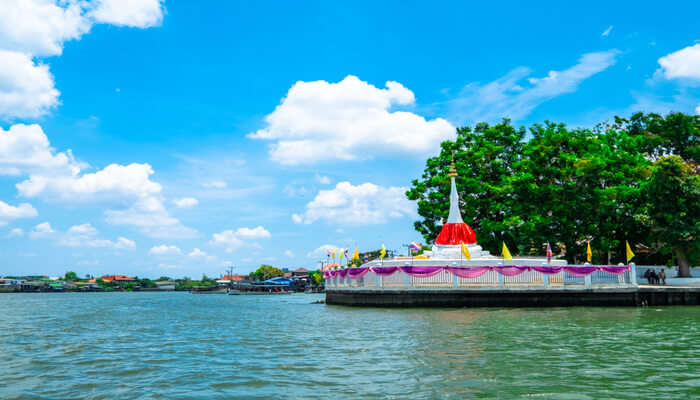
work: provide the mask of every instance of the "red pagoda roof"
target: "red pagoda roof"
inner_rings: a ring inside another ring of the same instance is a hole
[[[470,244],[476,243],[476,234],[470,226],[463,222],[459,223],[448,223],[444,224],[438,237],[436,238],[435,243],[439,245],[460,245],[461,243]]]

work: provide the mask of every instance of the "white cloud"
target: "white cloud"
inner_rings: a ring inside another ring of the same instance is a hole
[[[253,247],[259,247],[259,245],[255,243],[250,243],[245,241],[260,239],[267,239],[271,237],[271,233],[261,226],[254,228],[245,228],[247,227],[240,228],[235,231],[231,230],[226,230],[219,233],[214,233],[210,242],[210,244],[225,247],[226,252],[231,252],[235,249],[240,247],[246,244]]]
[[[270,148],[270,155],[273,160],[285,165],[310,164],[333,159],[350,160],[370,158],[380,154],[392,153],[427,154],[438,149],[441,142],[455,135],[455,128],[443,118],[428,120],[414,113],[403,111],[389,111],[394,105],[412,105],[415,101],[413,93],[398,82],[387,81],[383,90],[352,76],[348,76],[339,83],[331,83],[324,81],[304,82],[300,81],[293,85],[280,105],[270,114],[265,117],[266,127],[248,135],[249,138],[277,141]]]
[[[286,184],[283,189],[284,194],[290,197],[304,197],[312,193],[310,189],[303,185],[292,182],[293,183]]]
[[[327,176],[322,176],[318,174],[317,173],[315,177],[317,181],[317,182],[321,184],[331,184],[332,182],[332,180]]]
[[[307,257],[312,258],[323,257],[327,257],[328,251],[332,252],[333,250],[338,248],[338,246],[330,244],[324,244],[308,253],[307,252]]]
[[[56,152],[50,145],[49,140],[39,125],[30,125],[16,124],[6,131],[0,128],[0,172],[11,172],[16,175],[29,174],[29,178],[15,185],[20,195],[26,197],[42,197],[48,200],[69,203],[91,203],[106,204],[117,209],[109,209],[104,212],[109,223],[134,226],[149,236],[163,238],[183,238],[196,236],[196,231],[182,225],[180,221],[169,214],[163,203],[160,184],[151,180],[154,171],[149,164],[134,163],[127,165],[112,164],[97,172],[87,173],[81,172],[86,165],[75,160],[70,150],[63,152]]]
[[[0,221],[8,219],[27,218],[36,217],[38,214],[37,210],[31,205],[27,203],[22,203],[17,206],[12,206],[0,200]]]
[[[615,64],[615,59],[619,51],[614,49],[608,51],[584,54],[579,60],[577,64],[567,69],[559,71],[551,71],[544,78],[532,78],[530,68],[520,67],[511,71],[503,77],[487,84],[471,83],[465,87],[457,98],[450,101],[449,106],[454,117],[462,123],[486,121],[499,121],[503,118],[510,118],[517,121],[529,115],[536,107],[545,102],[560,95],[576,91],[581,82]]]
[[[51,226],[49,222],[44,222],[35,226],[33,230],[29,234],[30,239],[36,239],[45,238],[50,236],[55,232]]]
[[[148,164],[141,164],[133,163],[127,166],[112,164],[95,173],[86,173],[80,176],[76,175],[53,176],[33,175],[28,179],[16,185],[21,196],[34,197],[40,195],[51,196],[52,199],[75,202],[86,201],[96,201],[117,198],[147,198],[161,192],[161,185],[150,180],[150,176],[154,173],[152,167]]]
[[[700,43],[691,46],[689,46],[660,58],[658,61],[661,66],[661,71],[666,79],[689,79],[700,80]]]
[[[4,0],[0,14],[0,47],[9,50],[33,54],[39,56],[46,56],[61,55],[64,41],[76,39],[90,30],[91,22],[83,16],[83,9],[78,1],[62,2],[51,0]]]
[[[145,28],[160,25],[163,18],[163,0],[98,0],[88,1],[66,0],[3,0],[0,16],[0,48],[32,54],[38,56],[53,56],[61,54],[64,42],[77,39],[89,32],[93,24],[100,23],[141,28]]]
[[[405,193],[407,189],[403,187],[382,187],[369,182],[354,187],[350,182],[339,182],[333,189],[320,191],[313,200],[306,205],[306,211],[302,214],[293,214],[292,218],[295,223],[309,224],[322,219],[334,224],[361,225],[366,225],[386,223],[389,219],[415,215],[415,204],[406,198]]]
[[[167,245],[163,244],[161,245],[152,247],[149,251],[149,255],[166,256],[177,255],[181,254],[181,250],[177,246],[173,245]]]
[[[122,210],[109,210],[105,211],[106,218],[109,223],[120,225],[128,225],[136,227],[143,233],[149,236],[157,238],[192,238],[198,236],[197,230],[182,225],[178,219],[171,216],[165,208],[161,199],[154,197],[144,197],[135,203],[129,208]]]
[[[226,230],[219,233],[214,233],[209,244],[221,246],[226,248],[226,252],[230,253],[235,249],[241,247],[244,243],[240,238],[236,237],[234,232],[231,230]]]
[[[610,25],[612,26],[610,26],[602,32],[601,36],[606,37],[610,34],[614,27],[614,26]]]
[[[195,206],[198,204],[198,200],[195,198],[190,197],[186,197],[186,198],[177,199],[173,200],[173,202],[177,207],[182,208],[190,208]]]
[[[30,55],[22,53],[4,50],[0,49],[0,117],[9,118],[35,118],[44,114],[54,107],[58,105],[59,91],[54,88],[54,80],[47,65],[34,62]]]
[[[295,255],[291,250],[288,249],[284,251],[285,256],[292,258],[296,256]]]
[[[696,112],[696,114],[700,115],[700,103],[695,110]]]
[[[118,248],[131,248],[135,247],[135,242],[126,238],[122,237],[118,237],[116,243],[114,243],[113,247]]]
[[[8,235],[8,237],[20,237],[24,236],[24,231],[20,228],[13,228]]]
[[[187,255],[190,257],[207,257],[207,253],[203,251],[202,252],[199,248],[195,248]]]
[[[209,188],[215,188],[219,189],[226,188],[227,186],[227,182],[220,180],[214,180],[212,181],[206,182],[202,184],[204,187]]]
[[[58,245],[70,247],[92,247],[120,249],[135,248],[135,242],[124,237],[120,237],[115,241],[104,239],[97,237],[97,230],[90,223],[72,226],[58,242]]]
[[[251,229],[244,227],[239,229],[235,232],[236,236],[241,238],[248,239],[257,239],[270,238],[271,236],[270,232],[263,227],[259,226]]]
[[[62,53],[64,42],[77,39],[88,32],[94,23],[107,23],[116,25],[144,28],[160,24],[163,17],[163,9],[161,0],[96,0],[92,1],[66,0],[3,0],[0,12],[0,118],[35,118],[44,114],[57,105],[59,93],[55,88],[53,78],[47,65],[34,62],[34,57],[56,56]]]
[[[38,124],[27,125],[23,124],[14,124],[7,130],[0,128],[0,173],[8,172],[12,175],[19,175],[23,173],[41,173],[47,175],[54,175],[58,174],[69,175],[77,174],[83,165],[75,160],[70,150],[56,153],[51,146],[48,138]]]
[[[98,22],[111,24],[119,26],[125,26],[143,28],[161,25],[163,17],[163,8],[162,4],[165,0],[96,0],[96,7],[87,14]]]

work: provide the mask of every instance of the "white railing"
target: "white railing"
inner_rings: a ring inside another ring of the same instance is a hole
[[[598,270],[586,276],[576,276],[564,270],[554,274],[543,274],[533,269],[525,271],[515,276],[505,276],[495,270],[489,270],[476,278],[462,278],[444,270],[430,277],[419,277],[409,275],[399,270],[389,276],[379,276],[370,270],[363,277],[356,279],[350,278],[349,274],[342,278],[339,273],[336,277],[326,279],[326,289],[370,289],[374,290],[395,289],[490,289],[499,290],[513,288],[561,289],[613,288],[634,287],[638,284],[633,278],[635,269],[633,264],[631,269],[619,274]]]

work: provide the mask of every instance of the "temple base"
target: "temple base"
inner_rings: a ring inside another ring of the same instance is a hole
[[[442,259],[460,259],[464,258],[461,252],[461,245],[435,245],[428,251],[424,251],[423,254],[431,258]],[[472,258],[496,258],[491,256],[489,252],[484,250],[477,243],[466,245],[468,249],[469,253]]]
[[[431,289],[419,290],[385,290],[331,289],[326,292],[326,304],[333,305],[384,307],[554,307],[577,306],[637,306],[700,305],[700,288],[679,287],[649,288],[632,288],[558,289],[553,290],[521,289],[481,290],[455,289],[435,290]]]

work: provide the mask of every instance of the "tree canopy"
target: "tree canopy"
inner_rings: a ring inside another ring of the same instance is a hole
[[[257,279],[263,281],[271,278],[284,276],[284,272],[280,269],[269,265],[261,265],[254,273]]]
[[[74,282],[79,280],[78,276],[75,272],[71,271],[69,271],[65,273],[64,279],[65,281]]]
[[[672,255],[681,267],[681,273],[687,273],[688,265],[698,261],[700,218],[698,212],[698,158],[700,154],[700,117],[677,113],[664,116],[638,113],[627,119],[616,117],[613,124],[598,124],[595,129],[569,128],[563,124],[548,122],[525,129],[512,126],[509,120],[493,125],[482,123],[475,126],[458,128],[455,140],[442,142],[440,155],[428,159],[422,178],[413,180],[407,195],[409,199],[417,200],[420,219],[414,226],[430,244],[434,241],[449,211],[449,178],[447,174],[453,156],[458,171],[457,184],[460,196],[460,207],[465,221],[475,230],[479,244],[493,253],[499,254],[502,240],[521,254],[542,254],[548,241],[571,262],[584,260],[586,242],[591,241],[597,263],[613,263],[623,259],[625,241],[647,244],[655,261],[670,262],[671,258],[662,255]]]

